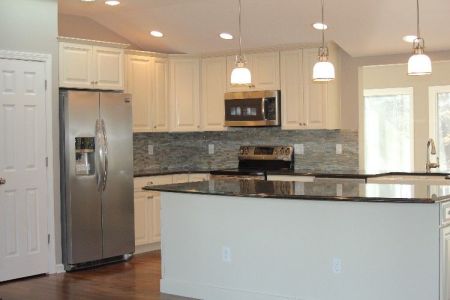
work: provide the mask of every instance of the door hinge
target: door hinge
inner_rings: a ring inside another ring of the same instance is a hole
[[[47,80],[45,80],[45,90],[47,90]]]
[[[51,238],[50,234],[48,234],[48,244],[50,244],[50,238]]]
[[[48,157],[46,157],[45,160],[46,167],[48,167]]]

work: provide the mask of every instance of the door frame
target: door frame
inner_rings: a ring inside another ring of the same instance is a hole
[[[53,75],[52,68],[52,54],[46,54],[27,52],[4,50],[0,50],[0,58],[3,59],[42,62],[45,64],[45,77],[46,83],[45,104],[46,126],[46,155],[48,164],[46,169],[47,177],[47,223],[48,233],[50,237],[50,242],[48,245],[48,274],[55,273],[58,271],[63,271],[59,267],[57,271],[56,256],[55,231],[55,194],[53,178],[54,180],[54,151],[53,151],[55,144],[53,140],[53,102],[53,90],[52,79]]]

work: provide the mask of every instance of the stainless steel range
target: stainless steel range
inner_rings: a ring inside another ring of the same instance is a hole
[[[231,179],[235,178],[244,179],[254,179],[267,180],[267,171],[290,170],[294,170],[294,148],[291,146],[241,146],[239,152],[238,157],[239,161],[238,168],[214,171],[210,172],[213,179]]]

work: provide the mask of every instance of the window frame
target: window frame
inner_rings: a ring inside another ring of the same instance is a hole
[[[360,104],[360,128],[363,128],[360,131],[359,147],[360,151],[360,161],[359,163],[360,169],[365,169],[366,163],[365,135],[366,128],[365,127],[365,97],[397,95],[408,95],[410,98],[410,105],[411,109],[410,118],[410,137],[411,135],[410,150],[411,155],[410,160],[410,170],[412,173],[415,169],[415,138],[414,107],[414,87],[401,87],[399,88],[370,88],[362,89],[361,99]]]

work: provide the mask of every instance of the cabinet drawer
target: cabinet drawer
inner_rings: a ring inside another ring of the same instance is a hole
[[[441,205],[441,224],[450,224],[450,202],[446,202],[442,204]]]
[[[303,182],[313,182],[315,178],[314,176],[293,176],[275,175],[269,175],[267,178],[267,180],[272,181],[284,181]]]
[[[187,174],[175,174],[177,175],[173,175],[173,181],[174,185],[176,183],[182,183],[189,182],[189,175]]]
[[[162,176],[138,177],[134,178],[134,189],[137,191],[141,191],[144,186],[153,185],[161,185],[172,184],[172,175],[164,175]]]
[[[190,174],[189,177],[189,182],[194,182],[205,181],[209,180],[209,174]]]

